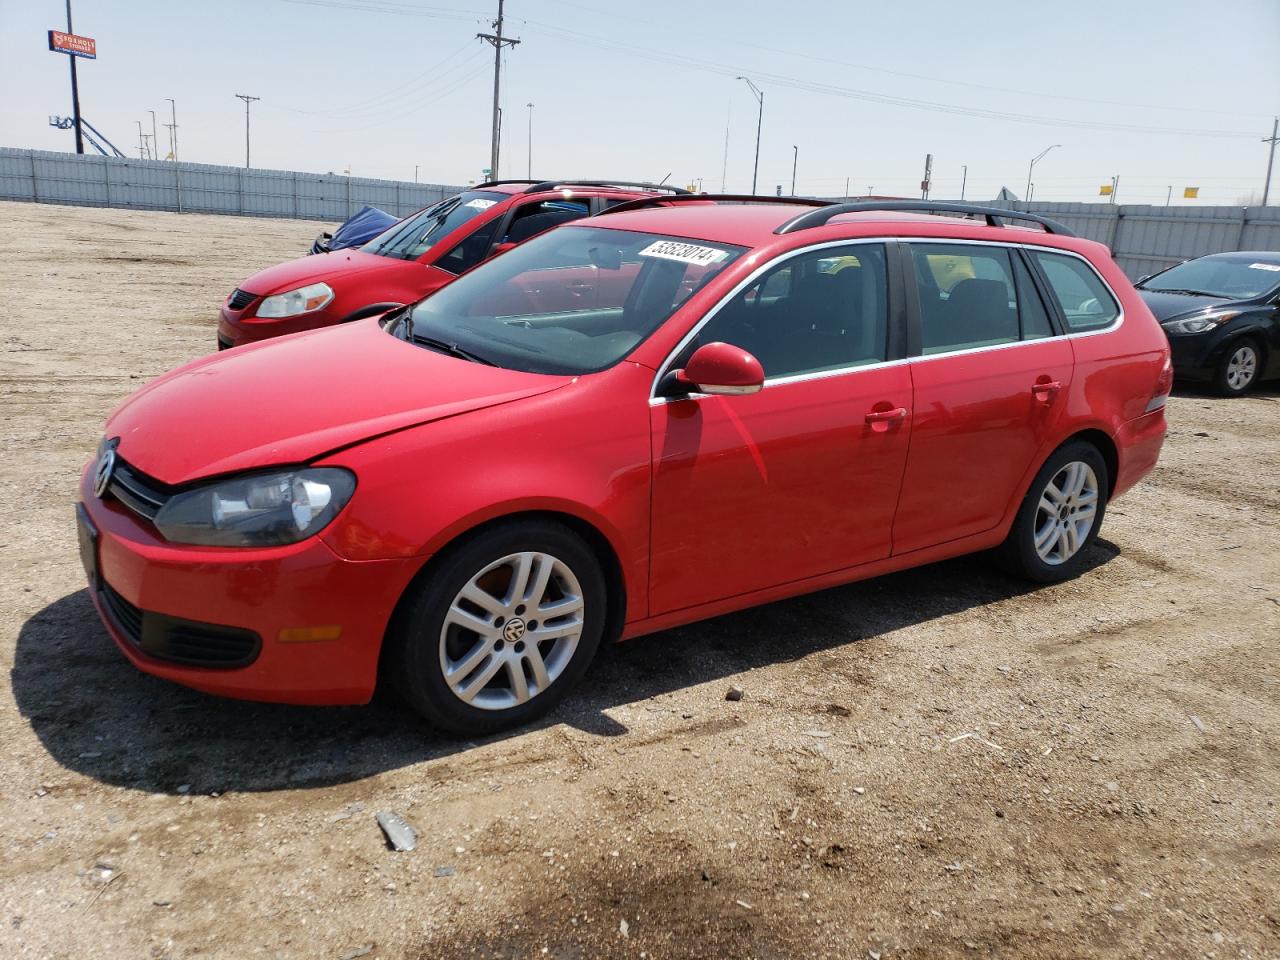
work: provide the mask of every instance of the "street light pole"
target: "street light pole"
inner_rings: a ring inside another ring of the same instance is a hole
[[[152,159],[158,159],[158,147],[159,143],[157,135],[156,114],[155,110],[148,110],[151,115],[153,132],[151,141],[152,153]]]
[[[1027,180],[1027,186],[1026,195],[1028,195],[1028,203],[1031,186],[1031,180],[1032,174],[1035,164],[1051,151],[1051,150],[1062,146],[1061,144],[1055,144],[1048,147],[1033,158],[1030,162]]]
[[[796,197],[796,174],[798,162],[798,146],[793,144],[793,173],[791,185],[791,195]]]
[[[171,123],[169,124],[171,137],[171,153],[173,162],[178,162],[178,144],[176,114],[176,105],[173,98],[166,98],[171,105]]]
[[[965,192],[967,180],[967,165],[962,165],[962,186],[960,200],[963,202],[965,198]]]
[[[134,122],[136,122],[138,128],[139,138],[139,151],[140,159],[146,159],[145,152],[145,144],[142,129],[142,125],[140,120]]]
[[[261,99],[260,97],[236,94],[235,97],[241,99],[245,102],[246,120],[246,152],[245,167],[249,169],[250,163],[250,103]]]
[[[527,176],[532,180],[532,121],[534,102],[527,103],[528,111],[528,147]]]
[[[736,78],[745,81],[758,101],[758,117],[755,159],[753,170],[753,180],[751,194],[756,194],[757,189],[759,156],[761,139],[763,104],[764,94],[750,79],[744,76],[740,76]]]
[[[1266,206],[1268,202],[1269,193],[1272,175],[1276,146],[1278,138],[1277,134],[1280,133],[1280,117],[1273,118],[1273,129],[1271,137],[1263,140],[1262,142],[1269,142],[1270,146],[1267,172],[1264,184],[1264,190],[1262,200],[1262,205]]]

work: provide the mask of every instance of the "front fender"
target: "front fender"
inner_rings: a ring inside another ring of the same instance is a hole
[[[625,362],[605,372],[579,378],[549,393],[425,425],[351,447],[322,461],[352,469],[358,478],[357,492],[337,522],[323,535],[326,543],[343,557],[357,561],[416,556],[423,561],[477,526],[505,516],[532,511],[564,513],[592,526],[608,541],[618,558],[628,599],[628,617],[646,616],[649,538],[650,444],[647,395],[653,371]]]

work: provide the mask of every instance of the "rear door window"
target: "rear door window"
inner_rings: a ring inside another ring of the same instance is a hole
[[[1067,326],[1072,333],[1109,327],[1119,316],[1119,307],[1099,276],[1084,260],[1068,255],[1036,251],[1032,253],[1048,281],[1049,287],[1061,310]]]
[[[1009,250],[1001,247],[937,244],[909,244],[919,291],[922,352],[926,355],[1017,342],[1020,338],[1017,295]]]

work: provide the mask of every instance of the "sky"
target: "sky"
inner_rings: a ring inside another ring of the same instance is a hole
[[[1280,0],[1069,0],[912,0],[772,0],[507,0],[505,33],[522,41],[504,57],[502,177],[528,177],[529,147],[536,176],[658,180],[745,193],[752,187],[758,105],[742,74],[764,91],[758,192],[791,192],[793,161],[799,195],[918,195],[927,153],[933,155],[932,197],[970,200],[992,200],[1003,185],[1024,196],[1030,159],[1055,144],[1032,174],[1036,200],[1097,202],[1099,187],[1118,175],[1120,203],[1164,203],[1170,186],[1176,203],[1238,204],[1261,196],[1272,117],[1280,112]],[[181,161],[244,164],[245,110],[236,94],[252,95],[253,166],[414,180],[460,184],[478,181],[489,163],[494,50],[474,35],[491,31],[498,0],[73,0],[74,32],[97,39],[98,60],[79,62],[82,113],[128,155],[139,156],[138,126],[166,122],[175,99]],[[47,50],[47,29],[66,29],[64,0],[0,0],[0,146],[74,150],[73,133],[48,126],[49,115],[71,113],[67,57]],[[1199,200],[1180,199],[1185,186],[1199,186]],[[168,152],[169,133],[160,125],[161,156]]]

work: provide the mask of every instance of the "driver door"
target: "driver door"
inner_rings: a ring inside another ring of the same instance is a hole
[[[765,370],[764,390],[740,397],[699,395],[651,402],[654,469],[652,507],[651,616],[811,577],[887,557],[891,550],[891,531],[910,435],[911,376],[908,363],[888,363],[889,320],[901,307],[890,299],[883,245],[864,243],[800,254],[765,273],[717,311],[672,364],[679,368],[702,343],[724,341],[753,352]]]

